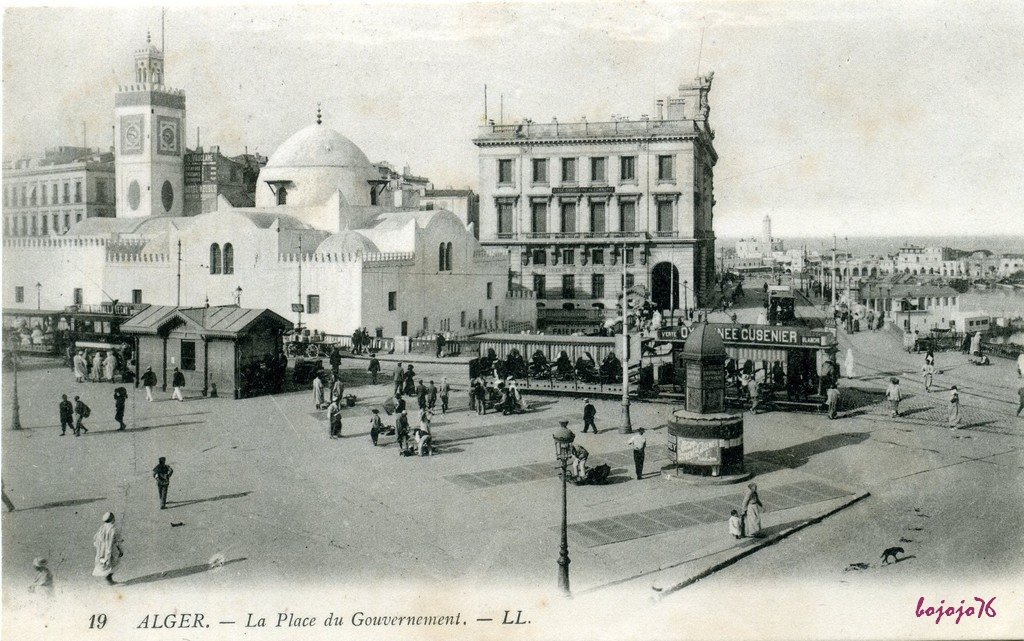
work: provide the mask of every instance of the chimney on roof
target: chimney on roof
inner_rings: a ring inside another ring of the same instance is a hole
[[[656,101],[656,112],[657,120],[664,120],[664,100],[660,99]]]

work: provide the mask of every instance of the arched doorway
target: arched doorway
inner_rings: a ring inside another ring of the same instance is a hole
[[[657,310],[679,309],[681,306],[679,294],[680,286],[680,280],[678,268],[668,262],[663,262],[655,265],[651,272],[652,300]]]

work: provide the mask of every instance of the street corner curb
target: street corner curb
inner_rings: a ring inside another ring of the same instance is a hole
[[[715,573],[732,565],[757,551],[781,541],[811,525],[821,522],[826,518],[847,508],[870,496],[870,492],[858,492],[853,496],[839,505],[820,515],[813,517],[787,529],[764,539],[728,558],[716,563],[692,577],[673,585],[662,588],[653,598],[654,602],[659,602],[666,597],[691,585]]]

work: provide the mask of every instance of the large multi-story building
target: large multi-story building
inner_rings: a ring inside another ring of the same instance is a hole
[[[115,215],[115,187],[113,154],[82,147],[60,147],[46,151],[42,158],[24,158],[4,163],[3,172],[3,212],[5,236],[49,236],[63,233],[79,220],[95,217],[111,217]]]
[[[542,317],[553,317],[549,310],[607,310],[594,315],[613,314],[623,285],[646,284],[656,305],[663,310],[695,306],[714,280],[713,170],[718,158],[713,145],[714,133],[708,123],[708,100],[713,74],[680,84],[677,94],[657,103],[656,117],[602,122],[491,124],[483,126],[474,142],[479,149],[480,205],[480,237],[482,244],[507,250],[510,257],[511,280],[535,291]]]
[[[784,248],[783,241],[772,236],[771,223],[770,216],[766,214],[762,222],[762,232],[759,238],[742,239],[738,241],[736,245],[736,253],[737,257],[742,259],[763,258],[769,259],[773,257],[776,252],[783,252]]]

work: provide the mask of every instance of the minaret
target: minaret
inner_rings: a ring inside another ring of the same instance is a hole
[[[763,217],[761,241],[766,247],[766,252],[771,250],[772,235],[771,232],[771,221],[770,216],[767,214]]]
[[[185,95],[181,90],[171,89],[164,84],[164,53],[151,44],[148,32],[146,46],[136,51],[134,57],[135,78],[132,84],[120,86],[115,96],[115,168],[118,217],[137,217],[157,215],[183,216],[184,168]]]

